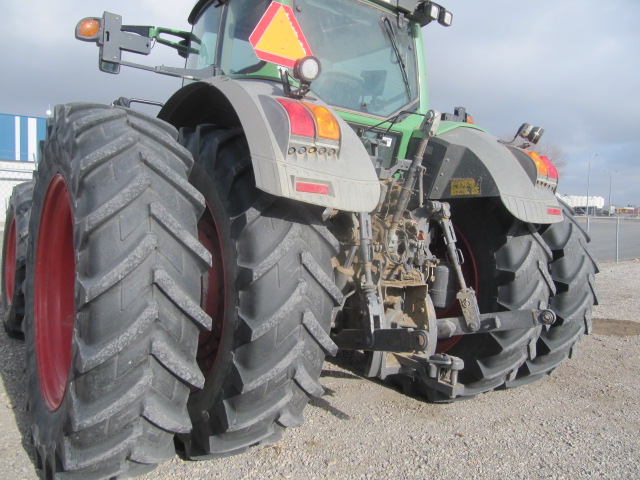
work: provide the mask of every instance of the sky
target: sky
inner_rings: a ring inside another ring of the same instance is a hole
[[[550,144],[564,152],[567,164],[561,172],[559,193],[571,195],[586,195],[590,164],[589,195],[600,195],[616,206],[640,205],[640,135],[637,130],[640,117],[640,27],[640,2],[636,0],[539,0],[440,0],[453,14],[453,25],[447,29],[433,23],[424,29],[431,108],[452,112],[455,106],[464,106],[478,124],[502,139],[512,136],[523,122],[543,127],[545,132],[540,144]],[[121,96],[143,98],[164,101],[180,86],[180,80],[123,67],[119,76],[98,71],[98,50],[95,45],[74,40],[74,28],[79,19],[89,16],[100,16],[104,10],[123,15],[124,24],[153,25],[188,30],[187,17],[195,1],[155,0],[28,0],[0,0],[0,112],[41,117],[56,104],[78,101],[109,103]],[[136,57],[139,62],[151,65],[183,66],[183,60],[170,49],[158,45],[149,57]]]

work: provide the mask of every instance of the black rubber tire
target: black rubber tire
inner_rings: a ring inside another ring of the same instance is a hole
[[[139,475],[175,455],[173,434],[189,432],[192,426],[186,409],[190,388],[202,387],[205,382],[195,360],[199,332],[212,324],[199,305],[200,278],[211,258],[196,238],[196,222],[204,206],[203,197],[186,181],[193,162],[190,154],[175,141],[178,132],[168,124],[129,109],[87,104],[57,105],[54,118],[48,123],[48,136],[36,177],[28,243],[25,322],[28,407],[37,462],[45,478],[112,479]],[[59,406],[46,400],[46,375],[40,378],[39,368],[46,372],[48,367],[37,357],[48,348],[35,344],[39,329],[58,322],[47,309],[44,316],[34,306],[49,287],[41,281],[39,246],[51,248],[50,238],[40,238],[45,203],[59,205],[46,199],[47,191],[62,178],[69,198],[72,239],[76,265],[69,275],[75,295],[71,305],[75,312],[69,372]]]
[[[451,202],[453,222],[466,241],[473,257],[465,260],[476,264],[477,276],[477,297],[481,313],[538,308],[546,308],[554,286],[546,266],[551,259],[551,253],[533,225],[524,223],[514,218],[494,198],[481,202]],[[458,399],[468,398],[504,386],[507,381],[514,379],[520,366],[535,355],[534,347],[541,328],[532,328],[500,332],[466,335],[446,353],[462,358],[465,365],[459,376],[459,380],[464,386],[464,392]],[[434,401],[451,401],[438,394],[434,394]]]
[[[227,129],[209,125],[181,129],[180,142],[192,152],[195,162],[190,181],[204,195],[214,223],[224,264],[224,311],[214,321],[223,331],[213,367],[208,373],[204,389],[192,393],[189,400],[189,410],[194,427],[190,435],[180,435],[187,457],[194,459],[214,458],[240,453],[255,445],[272,443],[278,440],[284,428],[300,425],[303,421],[302,412],[310,396],[320,396],[324,391],[318,381],[326,354],[336,354],[337,348],[328,335],[333,308],[341,299],[341,292],[334,286],[331,260],[340,245],[321,222],[319,211],[308,205],[269,195],[256,189],[247,142],[241,129]]]
[[[597,263],[590,253],[588,245],[591,239],[575,220],[571,208],[563,204],[564,218],[562,222],[546,226],[542,231],[542,237],[552,252],[553,258],[549,265],[550,271],[556,287],[556,294],[551,298],[550,306],[557,316],[556,323],[542,330],[536,346],[536,356],[532,359],[528,359],[520,369],[517,378],[507,383],[508,388],[532,382],[550,373],[566,359],[573,357],[577,349],[578,344],[584,333],[590,333],[592,326],[592,308],[597,302],[595,286],[595,275],[598,271]]]
[[[26,258],[29,218],[33,193],[34,181],[28,181],[17,185],[13,188],[6,215],[2,255],[1,290],[3,323],[5,330],[10,337],[20,339],[24,338],[22,327],[25,306],[24,299],[24,283],[26,272]],[[9,234],[13,235],[12,243],[14,251],[9,255],[14,258],[13,267],[12,292],[7,292],[7,248],[10,244]],[[10,227],[13,222],[13,231]]]

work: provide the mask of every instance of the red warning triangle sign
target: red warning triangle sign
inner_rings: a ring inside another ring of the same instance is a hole
[[[293,68],[297,59],[313,55],[300,26],[297,21],[291,7],[276,2],[272,2],[249,38],[251,44],[258,58],[262,60]]]

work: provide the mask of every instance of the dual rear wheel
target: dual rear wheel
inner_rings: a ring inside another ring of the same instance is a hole
[[[302,410],[310,397],[324,392],[318,381],[325,355],[336,350],[328,335],[330,313],[341,297],[331,280],[331,260],[339,245],[320,221],[319,211],[263,194],[255,188],[247,146],[242,131],[206,126],[184,131],[179,144],[174,128],[128,109],[82,104],[59,106],[50,125],[34,190],[27,258],[25,323],[29,409],[37,461],[46,478],[108,479],[140,475],[175,454],[174,437],[178,437],[191,459],[239,453],[256,444],[275,442],[284,428],[302,424]]]

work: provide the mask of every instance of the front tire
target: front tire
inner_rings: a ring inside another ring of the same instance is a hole
[[[205,196],[207,208],[199,224],[200,239],[211,250],[214,266],[203,279],[203,306],[214,319],[213,334],[201,339],[198,358],[206,378],[205,388],[190,395],[189,410],[194,427],[190,435],[181,435],[187,457],[198,459],[226,456],[242,452],[255,445],[272,443],[278,440],[283,429],[303,423],[302,412],[310,396],[322,395],[323,390],[318,381],[326,354],[335,354],[337,348],[328,335],[332,310],[342,296],[333,283],[331,259],[337,251],[338,243],[321,222],[314,207],[266,194],[256,189],[248,147],[242,130],[220,128],[213,125],[201,125],[194,129],[182,129],[180,142],[192,152],[195,162],[190,181]]]
[[[139,475],[174,455],[173,434],[188,432],[192,427],[185,408],[190,389],[203,386],[204,380],[194,358],[199,332],[210,325],[210,320],[199,307],[197,294],[201,275],[210,257],[196,239],[196,221],[203,207],[203,199],[186,181],[193,160],[174,140],[178,133],[169,125],[130,110],[97,105],[73,104],[56,107],[36,178],[28,242],[25,332],[28,405],[37,463],[45,478],[111,479]]]

